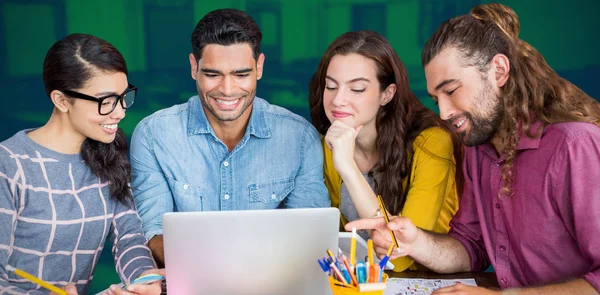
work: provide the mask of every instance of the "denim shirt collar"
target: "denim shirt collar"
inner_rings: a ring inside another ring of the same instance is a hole
[[[208,120],[203,110],[203,107],[199,97],[197,95],[189,99],[188,135],[205,134],[214,134],[213,129]],[[265,105],[264,100],[256,96],[253,102],[252,112],[250,116],[249,121],[244,137],[245,137],[249,134],[259,138],[267,138],[271,137],[271,132],[265,117]]]

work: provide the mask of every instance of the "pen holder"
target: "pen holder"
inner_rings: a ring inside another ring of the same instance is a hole
[[[330,275],[329,280],[330,285],[333,295],[383,295],[384,292],[387,285],[388,276],[385,272],[382,276],[382,282],[376,283],[367,283],[359,284],[359,287],[347,285],[335,279]]]

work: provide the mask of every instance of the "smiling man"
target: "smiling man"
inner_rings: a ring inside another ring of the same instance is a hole
[[[600,104],[573,84],[562,78],[548,65],[538,51],[519,38],[519,23],[516,13],[507,6],[493,3],[475,6],[469,13],[444,22],[424,47],[422,58],[429,94],[439,105],[440,117],[455,127],[466,147],[464,164],[465,186],[458,211],[451,221],[449,234],[443,235],[419,229],[406,217],[396,218],[387,226],[380,220],[362,220],[347,224],[346,230],[355,226],[359,229],[377,228],[373,238],[378,247],[390,246],[389,229],[393,229],[400,246],[396,255],[409,256],[429,269],[442,273],[484,271],[491,263],[495,270],[502,293],[460,284],[437,290],[431,294],[545,294],[599,294],[600,288],[600,180]]]
[[[192,34],[193,53],[189,55],[192,79],[196,81],[198,95],[190,98],[188,102],[159,111],[141,121],[134,132],[131,145],[132,183],[136,203],[150,247],[158,263],[164,263],[162,232],[162,214],[174,211],[199,211],[244,210],[311,207],[328,207],[330,203],[323,177],[323,157],[318,133],[307,120],[280,107],[275,106],[256,96],[257,81],[262,77],[265,57],[260,51],[261,33],[255,21],[242,11],[231,9],[223,9],[210,12],[201,19]]]

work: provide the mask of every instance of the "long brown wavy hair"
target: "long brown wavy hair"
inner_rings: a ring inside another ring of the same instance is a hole
[[[450,19],[442,24],[426,44],[422,54],[422,63],[425,67],[437,54],[447,48],[457,48],[468,66],[477,66],[482,73],[488,70],[492,58],[498,54],[503,54],[509,59],[510,67],[509,77],[500,94],[500,100],[504,107],[503,119],[498,133],[505,147],[501,153],[506,160],[502,168],[503,189],[501,193],[508,196],[512,194],[511,186],[514,176],[513,167],[520,131],[532,138],[541,136],[542,128],[533,133],[530,127],[535,122],[540,122],[544,125],[563,122],[589,122],[600,126],[600,104],[573,84],[559,76],[547,63],[541,54],[526,42],[518,38],[520,26],[516,13],[509,7],[495,3],[478,5],[471,9],[470,13]]]
[[[384,91],[390,84],[395,84],[397,90],[390,102],[379,108],[376,119],[376,147],[378,154],[378,161],[370,172],[375,178],[375,193],[381,195],[387,207],[391,214],[398,214],[404,206],[410,185],[411,169],[414,154],[413,143],[416,137],[424,130],[431,127],[439,127],[447,131],[452,138],[454,150],[454,158],[456,165],[456,184],[458,192],[462,192],[463,178],[461,166],[462,160],[462,146],[456,134],[436,114],[421,103],[410,89],[406,68],[390,44],[384,37],[373,31],[347,32],[337,38],[326,50],[310,83],[309,94],[309,100],[312,123],[323,136],[331,125],[325,113],[323,99],[327,69],[332,58],[337,55],[359,54],[374,61],[377,66],[377,78],[380,84],[380,91]],[[408,179],[405,187],[401,184],[404,178]]]

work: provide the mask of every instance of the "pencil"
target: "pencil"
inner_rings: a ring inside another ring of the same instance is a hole
[[[393,245],[391,244],[388,249],[386,253],[386,256],[390,256],[392,252],[393,248]]]
[[[377,195],[378,200],[380,204],[381,208],[383,212],[383,216],[385,220],[385,221],[387,225],[390,221],[390,220],[387,214],[387,210],[386,209],[383,201],[381,195]],[[397,242],[396,237],[393,231],[391,230],[390,229],[390,233],[392,237],[393,241],[394,244],[396,248],[399,248],[399,246]]]
[[[372,239],[368,239],[368,261],[370,265],[373,265],[373,241]]]
[[[7,265],[6,268],[7,271],[12,271],[17,275],[32,282],[41,286],[44,288],[53,292],[60,295],[67,295],[67,293],[63,290],[44,281],[26,272],[16,268],[9,265]]]
[[[342,250],[338,246],[339,254],[341,255],[343,263],[348,271],[350,275],[352,282],[353,285],[358,285],[358,282],[354,274],[353,268],[351,267],[347,261],[347,259]]]
[[[353,272],[356,265],[356,259],[355,261],[356,253],[356,236],[357,234],[355,226],[353,229],[352,227],[352,235],[350,249],[350,265],[352,268],[352,270]]]

